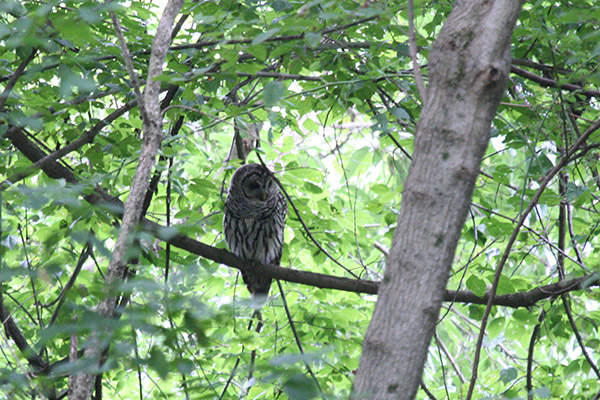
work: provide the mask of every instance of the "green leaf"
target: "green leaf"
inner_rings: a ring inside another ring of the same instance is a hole
[[[506,321],[504,317],[500,317],[492,320],[489,324],[487,330],[490,338],[495,338],[499,335],[504,332],[505,325]]]
[[[476,295],[482,298],[485,294],[487,289],[485,281],[473,275],[468,278],[466,282],[466,287],[470,290]]]
[[[500,371],[500,379],[505,383],[509,383],[515,380],[518,376],[518,372],[516,368],[510,367],[509,368],[505,368]]]
[[[397,118],[401,119],[402,120],[411,120],[411,118],[407,111],[405,109],[398,107],[393,107],[388,111]]]
[[[568,201],[572,202],[573,201],[588,191],[587,187],[583,186],[578,186],[576,185],[572,182],[568,182],[567,185],[565,197]]]
[[[320,187],[310,182],[306,181],[303,185],[306,190],[311,193],[318,194],[322,193],[323,191],[324,190]]]
[[[280,28],[273,28],[256,36],[251,42],[253,46],[255,46],[269,39],[274,36],[274,35],[280,31]]]
[[[259,61],[264,62],[267,58],[268,53],[267,49],[268,48],[263,45],[258,45],[254,46],[248,47],[247,46],[246,51],[256,57]]]
[[[159,375],[163,379],[167,377],[170,371],[170,367],[163,352],[157,347],[153,347],[150,352],[150,357],[147,361],[149,366],[156,371]]]
[[[307,400],[312,399],[318,396],[318,391],[314,382],[303,374],[295,374],[290,377],[284,382],[284,390],[291,400]]]
[[[266,84],[264,88],[264,99],[265,105],[270,107],[275,105],[284,97],[286,92],[285,87],[282,82],[273,81]]]
[[[322,39],[322,35],[317,33],[310,32],[306,32],[304,36],[304,40],[310,48],[315,48],[321,43]]]
[[[367,166],[367,163],[365,159],[371,151],[371,149],[367,147],[364,147],[353,153],[349,163],[346,169],[346,173],[348,177],[353,176],[359,169]]]

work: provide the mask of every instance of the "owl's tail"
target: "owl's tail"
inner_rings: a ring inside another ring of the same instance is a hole
[[[255,308],[261,308],[267,301],[272,279],[268,278],[258,275],[246,272],[242,273],[243,280],[251,294],[254,309]]]

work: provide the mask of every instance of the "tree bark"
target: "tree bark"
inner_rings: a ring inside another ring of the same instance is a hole
[[[488,144],[490,125],[505,89],[510,66],[510,37],[522,5],[522,0],[472,0],[458,1],[435,42],[429,58],[429,84],[426,103],[417,129],[413,159],[403,191],[402,205],[375,310],[363,343],[363,352],[353,391],[353,399],[414,399],[421,380],[422,371],[443,298],[456,247],[467,212],[483,154]]]

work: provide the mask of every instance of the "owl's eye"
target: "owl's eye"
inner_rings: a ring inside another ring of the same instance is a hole
[[[260,190],[260,185],[256,182],[253,182],[249,183],[248,186],[247,186],[249,190],[254,191]]]

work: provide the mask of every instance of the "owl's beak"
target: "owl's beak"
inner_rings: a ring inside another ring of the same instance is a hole
[[[262,201],[265,201],[267,197],[267,193],[263,191],[261,194],[261,197]]]

